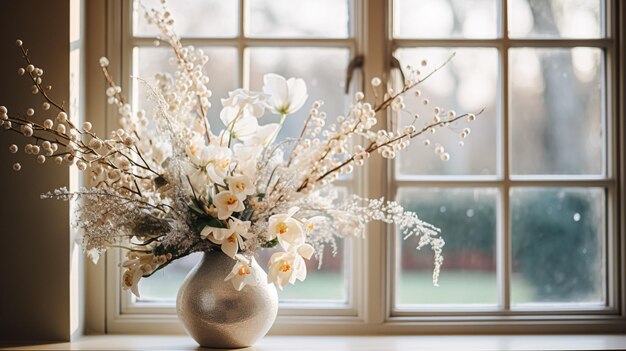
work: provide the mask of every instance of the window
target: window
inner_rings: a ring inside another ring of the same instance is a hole
[[[238,86],[260,90],[264,73],[273,72],[306,79],[310,97],[322,99],[329,117],[342,114],[351,100],[344,93],[348,63],[359,53],[365,56],[364,68],[356,71],[350,89],[373,93],[367,83],[375,75],[400,85],[400,69],[428,62],[421,70],[427,73],[454,53],[456,58],[418,88],[423,95],[405,97],[408,108],[419,112],[423,120],[431,119],[434,107],[474,112],[485,108],[465,140],[458,132],[441,130],[424,146],[425,139],[415,140],[407,151],[392,163],[373,159],[360,175],[339,181],[346,191],[395,198],[425,220],[439,226],[447,243],[439,288],[431,285],[432,257],[428,251],[415,252],[415,242],[398,238],[392,225],[373,224],[366,240],[345,241],[334,258],[327,250],[321,271],[313,272],[305,282],[281,292],[281,317],[277,323],[278,332],[304,332],[288,323],[295,320],[310,326],[313,333],[327,333],[326,321],[340,322],[339,330],[346,333],[427,331],[429,324],[464,332],[478,321],[505,327],[512,325],[555,320],[609,322],[623,317],[620,285],[624,277],[618,266],[620,234],[619,152],[616,124],[619,109],[616,55],[618,49],[616,0],[407,0],[383,1],[333,0],[249,0],[171,1],[169,6],[176,15],[176,27],[184,42],[209,53],[213,116],[221,105],[219,99]],[[142,299],[120,292],[116,256],[107,265],[107,318],[109,331],[143,332],[142,325],[160,326],[167,331],[176,326],[172,301],[187,271],[196,263],[197,255],[186,258],[141,283]],[[108,9],[120,20],[108,33],[122,42],[109,48],[124,62],[120,76],[136,106],[149,109],[150,102],[130,74],[150,79],[157,71],[167,71],[168,48],[155,45],[155,33],[143,21],[134,1],[115,1]],[[281,136],[296,135],[307,110],[303,109],[289,123]],[[390,127],[407,124],[408,114],[380,116]],[[444,163],[434,151],[440,142],[453,158]],[[158,4],[158,0],[142,0],[146,8]],[[553,327],[559,332],[574,330],[562,325]],[[315,271],[318,262],[312,261],[309,268]],[[216,116],[209,123],[221,125]],[[296,319],[304,314],[316,318]]]
[[[429,62],[443,62],[453,51],[457,55],[448,67],[424,83],[420,90],[431,100],[423,109],[423,97],[409,97],[407,104],[430,118],[436,105],[467,112],[486,108],[468,139],[458,137],[462,127],[439,137],[453,158],[454,162],[439,162],[434,140],[429,148],[422,145],[428,138],[414,143],[410,152],[401,155],[393,168],[395,175],[392,187],[400,202],[441,228],[447,241],[444,269],[439,289],[427,285],[430,279],[429,258],[415,256],[412,243],[393,240],[395,261],[392,315],[405,316],[432,315],[442,312],[461,311],[466,315],[488,311],[510,314],[540,311],[546,315],[563,311],[605,311],[614,309],[611,296],[614,282],[606,269],[614,248],[606,245],[616,233],[607,221],[615,204],[615,176],[607,158],[611,154],[611,109],[607,102],[611,94],[607,55],[614,42],[606,37],[607,9],[602,1],[504,1],[486,0],[464,1],[420,1],[396,0],[393,13],[393,50],[401,65],[415,64],[425,57]],[[406,114],[395,119],[402,126]],[[422,162],[414,163],[417,154]]]

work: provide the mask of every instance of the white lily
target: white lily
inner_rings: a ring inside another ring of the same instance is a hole
[[[307,244],[302,244],[286,252],[279,252],[272,255],[269,262],[268,277],[268,283],[274,283],[281,291],[287,283],[294,284],[296,280],[305,281],[307,273],[306,264],[303,258],[310,259],[314,252],[313,247]]]
[[[249,177],[244,175],[240,176],[227,177],[225,178],[228,185],[230,191],[243,200],[249,195],[253,195],[255,192],[255,187],[252,181]]]
[[[234,256],[236,262],[232,270],[224,280],[225,281],[231,280],[233,286],[237,291],[241,291],[245,285],[249,285],[254,286],[258,284],[258,282],[254,275],[254,271],[250,268],[254,263],[254,257],[247,258],[242,255],[238,254]]]
[[[264,83],[263,90],[265,93],[270,95],[269,104],[274,112],[278,114],[285,115],[292,114],[301,108],[304,104],[308,97],[306,84],[303,79],[290,78],[288,79],[276,74],[271,73],[264,76]]]
[[[294,218],[293,215],[300,209],[297,207],[292,207],[287,214],[277,214],[270,217],[268,223],[268,239],[272,240],[277,237],[279,242],[283,249],[287,251],[292,247],[296,247],[304,243],[305,239],[305,232],[301,222]]]
[[[206,231],[211,233],[205,237],[214,243],[220,245],[222,251],[227,255],[234,258],[243,244],[243,239],[252,236],[249,232],[251,224],[249,221],[241,221],[234,218],[230,218],[228,224],[228,229],[211,228]],[[206,226],[203,232],[205,232]]]
[[[213,203],[217,209],[218,213],[218,218],[222,220],[229,218],[234,212],[239,212],[245,209],[243,202],[237,195],[232,192],[228,191],[222,191],[215,196]]]

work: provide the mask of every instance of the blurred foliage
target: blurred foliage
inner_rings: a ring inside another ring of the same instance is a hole
[[[560,301],[577,301],[584,300],[600,290],[601,280],[601,271],[600,263],[601,243],[597,234],[600,225],[599,221],[601,208],[591,207],[595,202],[590,200],[590,193],[548,189],[539,191],[518,192],[512,205],[513,215],[511,219],[512,233],[512,244],[513,270],[522,273],[536,289],[536,302]],[[578,221],[572,218],[577,215]]]
[[[535,189],[516,192],[512,200],[512,212],[511,223],[513,271],[521,274],[534,291],[534,296],[529,296],[526,302],[579,301],[597,297],[602,283],[600,254],[602,245],[597,234],[599,229],[602,208],[594,208],[593,192],[545,188],[539,191]],[[492,260],[495,254],[496,201],[477,201],[473,192],[434,193],[426,191],[424,196],[412,191],[410,200],[404,201],[407,209],[414,211],[423,219],[441,228],[445,240],[443,274],[447,268],[474,270],[488,269],[481,262]],[[402,246],[402,266],[406,269],[414,268],[415,245],[411,242]],[[484,260],[463,260],[458,258],[467,255],[467,251],[484,256]],[[462,263],[464,267],[454,267],[455,263]],[[578,213],[578,221],[572,219]]]

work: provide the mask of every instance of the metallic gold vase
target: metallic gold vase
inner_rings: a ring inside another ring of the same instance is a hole
[[[277,314],[278,302],[276,288],[272,285],[267,283],[267,275],[255,261],[251,267],[254,275],[258,279],[257,286],[246,285],[241,291],[237,291],[230,281],[223,281],[235,265],[235,261],[220,251],[205,252],[202,259],[187,276],[178,293],[176,306],[179,319],[187,331],[201,346],[211,348],[238,348],[251,346],[268,332],[275,320]]]

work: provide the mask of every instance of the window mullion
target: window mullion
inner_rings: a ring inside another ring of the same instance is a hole
[[[498,230],[499,240],[497,251],[500,298],[501,308],[505,311],[509,311],[511,307],[511,243],[510,220],[510,200],[509,195],[510,191],[509,148],[509,85],[508,81],[509,71],[508,49],[510,45],[508,34],[508,0],[502,0],[500,18],[501,18],[502,42],[499,51],[501,62],[501,110],[499,146],[500,153],[499,158],[501,162],[500,170],[503,181],[501,188],[500,198],[502,202],[499,217],[500,222]]]
[[[388,297],[386,281],[388,261],[386,256],[388,243],[385,224],[374,222],[367,227],[368,232],[363,258],[364,276],[364,294],[362,298],[364,311],[364,318],[367,323],[375,324],[384,322],[388,315]],[[373,101],[372,92],[369,83],[373,77],[379,77],[385,80],[389,79],[386,69],[389,55],[388,8],[387,2],[381,1],[365,0],[363,4],[363,33],[358,33],[361,37],[363,44],[362,52],[366,58],[364,65],[364,93]],[[388,172],[379,172],[389,166],[382,158],[373,157],[368,164],[361,189],[362,195],[372,198],[388,195],[386,187],[388,180]],[[388,123],[387,116],[380,114],[380,125],[384,126]]]
[[[237,80],[240,87],[248,88],[249,83],[247,78],[248,74],[247,70],[248,66],[245,53],[246,46],[245,45],[245,22],[246,18],[245,9],[245,0],[239,0],[239,9],[238,13],[239,17],[239,23],[238,36],[236,40],[237,44],[238,66],[237,74],[238,74]]]

